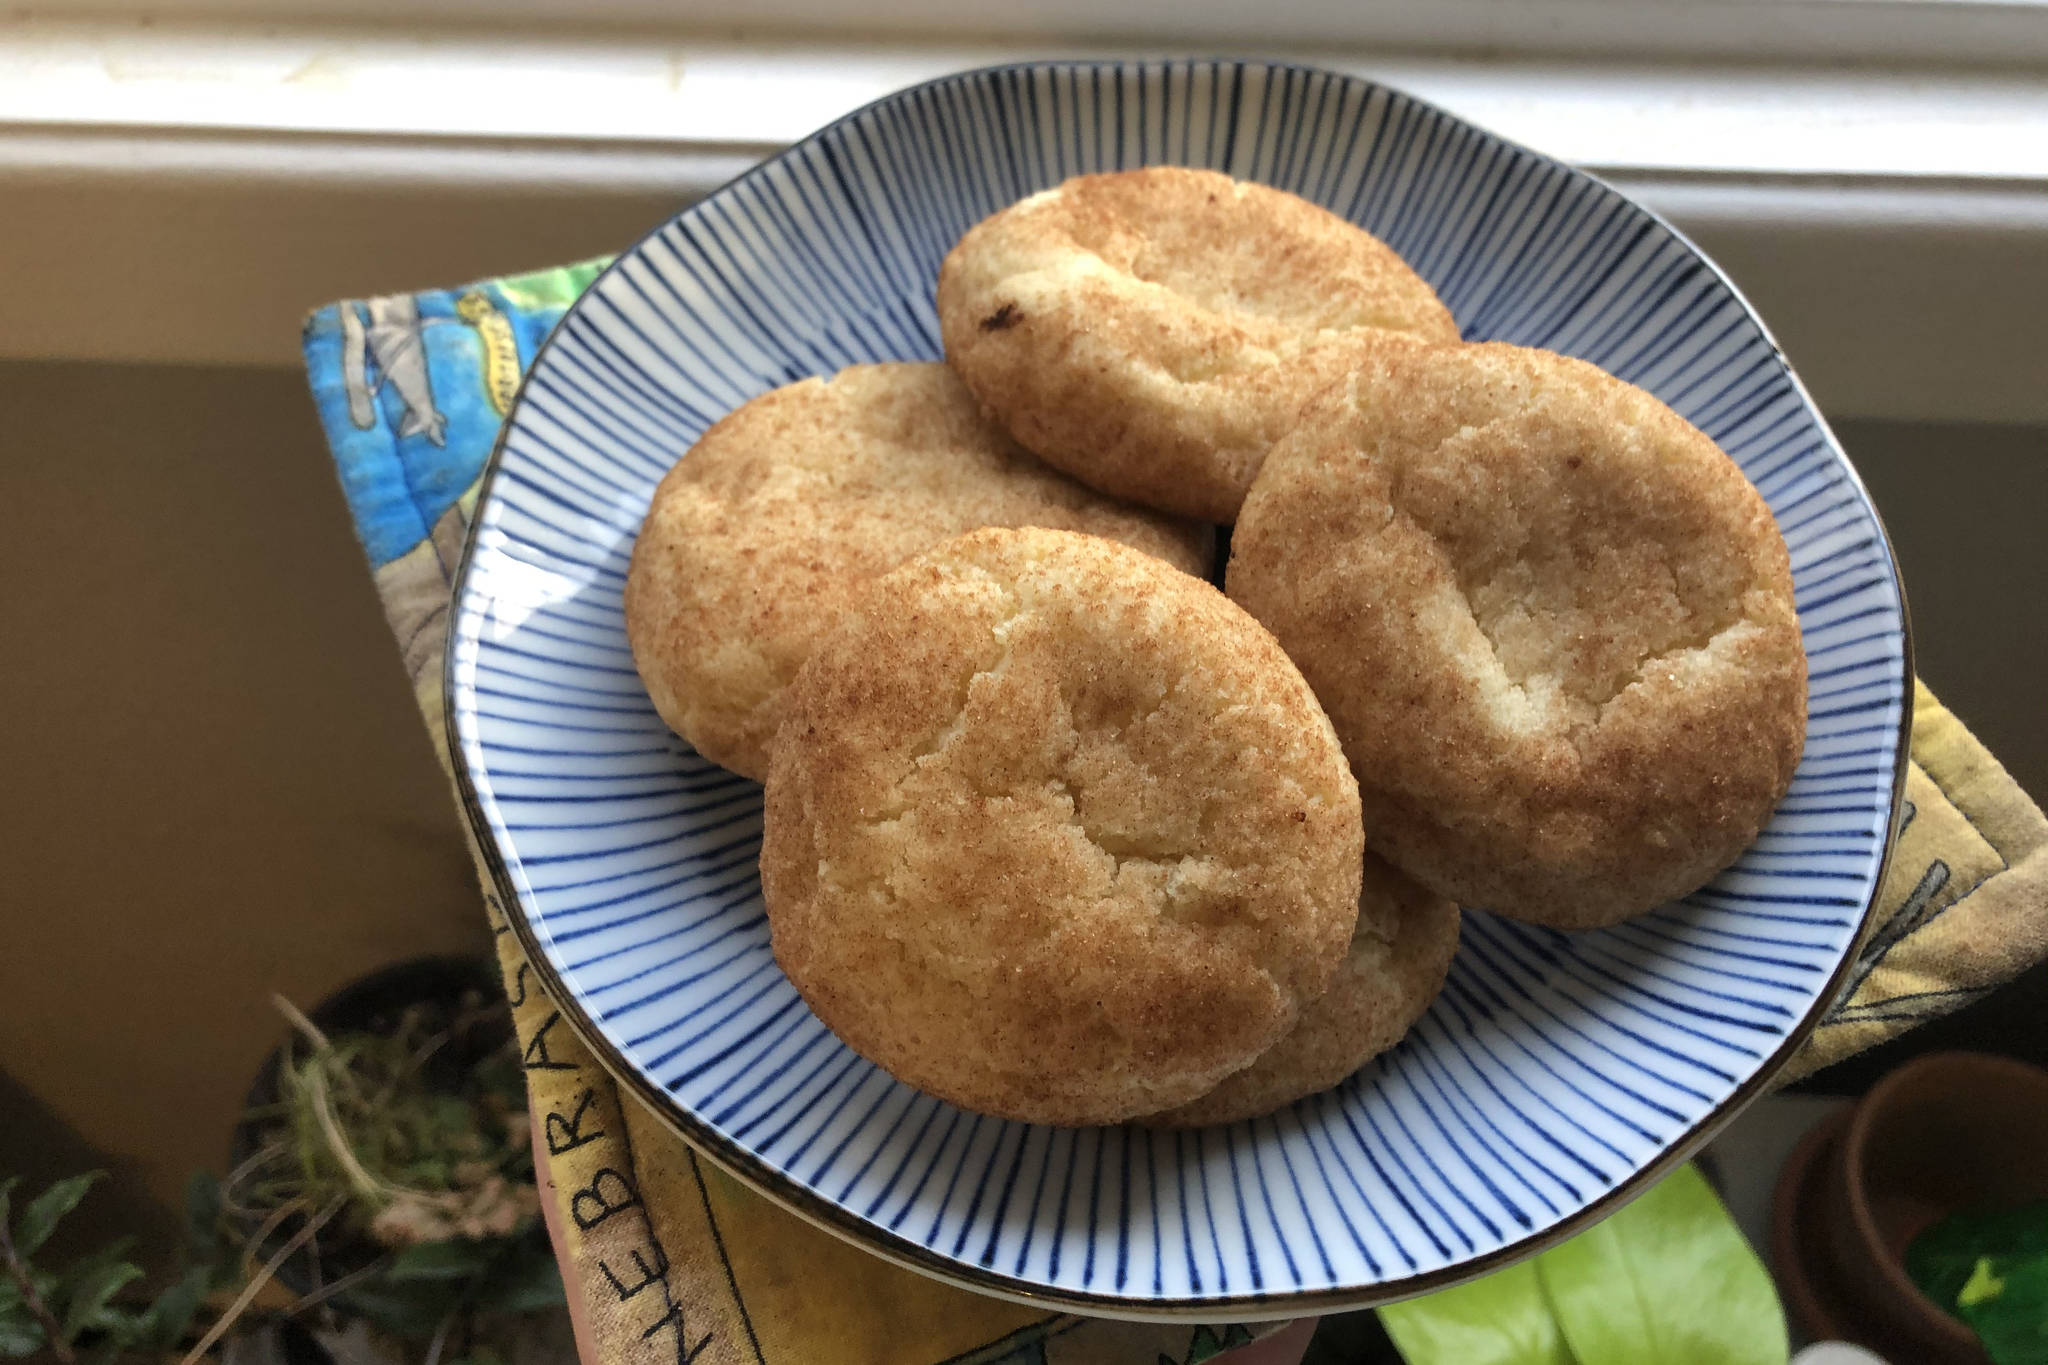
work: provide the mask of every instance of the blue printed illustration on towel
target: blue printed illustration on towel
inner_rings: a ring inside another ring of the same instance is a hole
[[[423,543],[479,479],[520,376],[553,326],[602,265],[596,262],[468,287],[343,302],[317,311],[307,322],[303,341],[315,398],[354,524],[373,568],[380,569]]]

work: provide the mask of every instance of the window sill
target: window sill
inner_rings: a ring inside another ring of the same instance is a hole
[[[0,20],[0,252],[15,263],[0,320],[0,356],[290,364],[300,312],[331,297],[462,279],[615,248],[757,159],[863,102],[933,74],[1028,55],[1013,46],[754,42],[673,35],[590,37],[108,21],[65,22]],[[1304,59],[1370,75],[1614,180],[1692,232],[1751,295],[1827,408],[1862,416],[2048,421],[2038,318],[2048,315],[2048,84],[2027,70],[1941,71],[1375,57],[1321,51]]]

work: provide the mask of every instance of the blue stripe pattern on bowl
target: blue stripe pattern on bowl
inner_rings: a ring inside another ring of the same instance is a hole
[[[1034,64],[967,73],[900,93],[846,118],[684,212],[624,255],[570,312],[533,366],[494,458],[451,624],[447,689],[466,794],[537,967],[620,1076],[708,1151],[809,1216],[899,1259],[978,1287],[1114,1314],[1272,1313],[1364,1303],[1457,1278],[1553,1239],[1669,1164],[1756,1090],[1829,1004],[1878,882],[1900,774],[1909,669],[1903,603],[1887,543],[1862,488],[1760,323],[1717,270],[1671,228],[1608,186],[1392,90],[1329,72],[1249,63]],[[900,1085],[838,1042],[804,1006],[772,960],[756,874],[761,790],[690,753],[651,711],[624,639],[620,598],[633,538],[655,482],[713,420],[764,389],[857,362],[939,357],[933,290],[944,251],[982,216],[1072,174],[1163,162],[1208,166],[1299,193],[1382,236],[1436,287],[1470,338],[1500,339],[1579,355],[1652,391],[1719,441],[1768,499],[1791,551],[1811,675],[1808,744],[1793,787],[1768,829],[1738,864],[1696,895],[1608,931],[1565,936],[1472,912],[1443,997],[1402,1045],[1335,1090],[1251,1123],[1194,1132],[1037,1128],[966,1113]]]

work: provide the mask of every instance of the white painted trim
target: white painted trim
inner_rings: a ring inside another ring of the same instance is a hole
[[[0,129],[0,179],[29,185],[39,180],[134,180],[138,186],[201,188],[216,182],[260,184],[277,188],[393,190],[446,193],[477,189],[560,197],[586,192],[612,196],[642,192],[699,197],[783,148],[783,144],[743,147],[377,136],[317,138],[255,134],[232,136],[182,130]]]
[[[750,42],[788,34],[829,36],[835,43],[929,41],[936,36],[1015,49],[1049,43],[1301,46],[1482,56],[1648,57],[1657,59],[2007,65],[2048,59],[2048,10],[2040,0],[1264,0],[1254,5],[1238,0],[1036,0],[751,0],[476,0],[161,0],[38,0],[37,12],[73,18],[118,16],[143,8],[162,20],[201,14],[274,23],[373,23],[386,34],[449,24],[494,33],[535,29],[563,38],[634,29],[658,36],[681,29],[730,33],[742,29]]]
[[[0,357],[292,365],[299,316],[329,298],[448,283],[615,250],[754,161],[849,108],[914,80],[1002,56],[991,47],[691,43],[673,49],[608,39],[437,36],[0,22],[0,259],[10,263],[0,322]],[[1753,298],[1824,405],[1838,415],[2048,421],[2048,85],[2011,71],[1890,74],[1759,67],[1665,67],[1322,56],[1322,63],[1367,72],[1615,180],[1690,231]]]
[[[1149,49],[971,43],[747,42],[680,33],[602,38],[463,31],[55,21],[18,17],[0,20],[0,130],[100,129],[503,140],[643,146],[771,149],[789,143],[856,107],[904,86],[953,71],[1032,55],[1144,56]],[[1414,57],[1351,50],[1269,51],[1373,77],[1568,161],[1605,170],[2048,179],[2048,82],[2039,70],[1643,63]]]

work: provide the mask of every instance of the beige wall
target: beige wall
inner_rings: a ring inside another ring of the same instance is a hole
[[[2036,800],[2048,802],[2048,713],[2040,703],[2048,671],[2048,428],[1959,424],[1838,423],[1837,433],[1863,478],[1893,540],[1904,578],[1919,674],[1976,733]]]
[[[266,998],[274,989],[308,1004],[375,965],[420,952],[482,946],[482,919],[448,791],[425,740],[298,374],[286,371],[0,364],[0,809],[0,1111],[0,1171],[84,1160],[64,1130],[105,1152],[168,1203],[189,1169],[220,1164],[242,1091],[281,1027]],[[2048,433],[2014,428],[1859,425],[1843,430],[1890,522],[1906,567],[1925,675],[2037,793],[2048,789],[2048,737],[2035,698],[2048,664],[2048,552],[2037,526],[2048,501]]]
[[[422,951],[475,949],[486,937],[454,814],[352,536],[302,381],[289,371],[239,371],[0,365],[0,704],[0,1066],[48,1112],[0,1127],[0,1174],[60,1144],[49,1128],[65,1123],[169,1202],[193,1167],[221,1165],[242,1092],[282,1026],[267,997],[275,989],[307,1005],[373,966]]]

